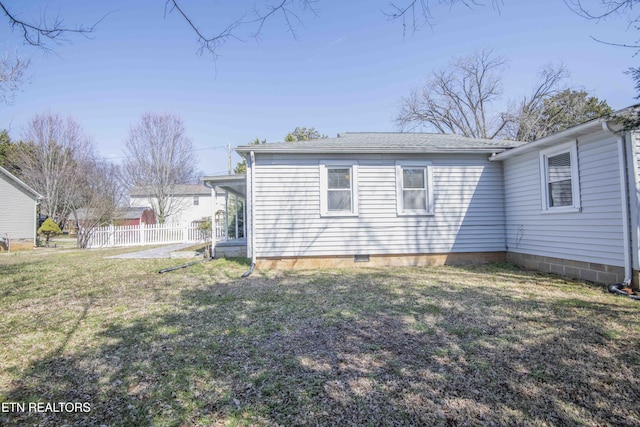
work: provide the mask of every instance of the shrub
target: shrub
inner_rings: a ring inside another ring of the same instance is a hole
[[[45,236],[46,240],[45,246],[49,248],[51,238],[58,235],[63,234],[60,228],[51,218],[47,218],[37,231],[37,233]]]

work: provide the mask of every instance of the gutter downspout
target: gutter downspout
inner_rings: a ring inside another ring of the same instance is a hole
[[[34,248],[37,247],[37,231],[39,227],[39,215],[38,213],[40,204],[42,199],[38,196],[35,201],[34,212],[35,219],[34,238],[33,240]],[[8,252],[10,252],[10,239],[9,242]]]
[[[616,137],[618,145],[618,163],[620,178],[620,184],[622,212],[624,252],[624,266],[625,274],[624,283],[630,284],[632,280],[632,267],[633,265],[631,249],[630,222],[629,214],[630,210],[628,194],[628,180],[626,160],[625,140],[624,135],[617,133],[611,129],[607,121],[602,121],[602,128]]]
[[[255,211],[254,207],[255,195],[255,187],[254,183],[255,171],[255,156],[254,151],[250,151],[249,156],[249,166],[248,170],[249,174],[248,177],[250,189],[249,193],[248,208],[250,220],[251,257],[251,264],[250,268],[247,272],[243,273],[241,277],[245,278],[252,274],[256,266],[256,259],[255,216]]]
[[[204,186],[212,190],[213,204],[213,211],[211,221],[211,241],[210,254],[209,252],[210,259],[214,259],[216,243],[217,242],[217,238],[216,234],[217,230],[216,222],[217,200],[217,193],[214,186],[209,184],[207,181],[203,181]]]

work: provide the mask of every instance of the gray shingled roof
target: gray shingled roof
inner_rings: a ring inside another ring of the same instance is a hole
[[[173,191],[173,195],[178,196],[207,195],[211,196],[211,190],[202,184],[180,184],[174,186]],[[140,186],[134,186],[130,192],[130,197],[147,197],[150,193],[150,187]]]
[[[248,145],[237,147],[236,151],[243,153],[253,152],[258,153],[413,153],[466,152],[496,153],[522,145],[522,142],[503,140],[495,140],[468,138],[460,135],[421,133],[344,133],[335,138],[318,139],[309,141],[272,143],[256,145]]]

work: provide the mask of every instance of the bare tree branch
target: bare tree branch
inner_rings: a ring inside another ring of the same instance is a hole
[[[81,25],[77,27],[73,28],[65,26],[63,19],[58,16],[52,21],[48,23],[43,15],[40,23],[30,23],[20,18],[9,10],[6,5],[6,1],[0,1],[0,9],[8,19],[12,29],[17,30],[21,33],[24,40],[27,44],[47,50],[50,50],[47,46],[47,41],[52,41],[58,43],[69,41],[63,37],[68,34],[77,34],[85,36],[89,36],[104,18],[102,18],[92,26],[88,27]]]
[[[303,23],[300,15],[309,11],[316,16],[318,12],[315,5],[319,0],[279,0],[274,4],[266,3],[263,10],[255,7],[251,13],[246,13],[239,18],[234,20],[223,29],[210,35],[206,35],[180,4],[180,0],[166,0],[164,13],[176,11],[187,23],[197,36],[199,45],[198,53],[202,55],[205,51],[217,59],[218,51],[229,39],[244,40],[248,38],[260,39],[266,23],[277,15],[282,17],[289,32],[297,39],[297,33],[296,28]]]
[[[599,21],[615,15],[623,14],[633,9],[634,4],[638,3],[638,0],[603,0],[599,2],[603,9],[595,13],[593,9],[589,9],[582,4],[582,0],[563,0],[566,5],[576,14],[587,19]],[[637,16],[630,22],[638,22],[638,16]]]
[[[485,2],[480,0],[413,0],[404,2],[392,1],[389,6],[390,10],[381,12],[390,20],[395,20],[402,19],[403,31],[406,35],[407,27],[411,28],[412,32],[416,32],[426,25],[431,27],[433,18],[432,10],[432,3],[435,1],[435,5],[448,5],[450,9],[455,6],[460,5],[471,9],[485,6]],[[503,4],[503,0],[492,0],[491,3],[493,8],[499,12]]]
[[[23,59],[16,55],[15,59],[6,54],[0,61],[0,104],[10,105],[12,103],[16,93],[25,82],[25,73],[31,61]]]
[[[626,17],[628,28],[640,29],[640,13],[637,13],[640,0],[601,0],[598,6],[584,6],[582,0],[563,0],[569,9],[579,16],[592,21],[598,22],[620,16]],[[640,50],[640,40],[637,40],[634,44],[605,41],[594,36],[590,38],[600,43],[613,46],[636,49],[636,55]]]

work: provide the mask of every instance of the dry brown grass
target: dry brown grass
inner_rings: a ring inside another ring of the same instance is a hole
[[[104,259],[105,252],[68,251],[60,254],[0,256],[0,402],[90,402],[90,413],[0,413],[0,424],[152,426],[266,425],[640,425],[640,381],[635,374],[640,362],[640,303],[611,295],[597,286],[519,270],[509,266],[336,270],[309,272],[257,272],[248,279],[238,278],[248,265],[229,261],[213,261],[159,276],[156,271],[182,261]]]

